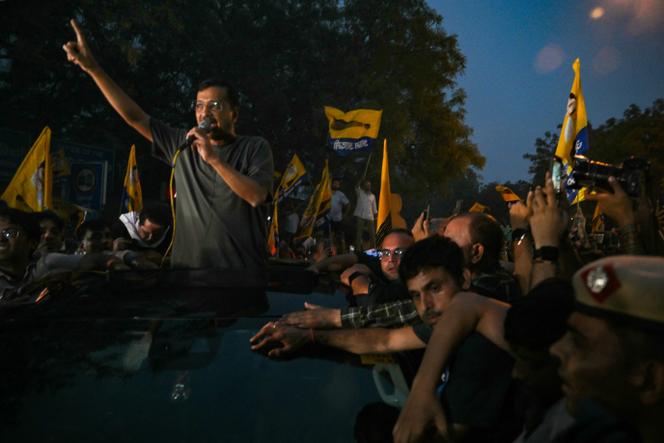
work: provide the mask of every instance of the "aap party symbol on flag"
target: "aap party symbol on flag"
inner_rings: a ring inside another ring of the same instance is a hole
[[[588,131],[588,121],[585,101],[581,85],[580,70],[580,61],[577,57],[573,64],[574,78],[568,100],[566,113],[564,118],[559,140],[555,152],[553,177],[559,177],[568,185],[566,189],[568,200],[575,205],[585,199],[586,188],[579,189],[571,189],[569,180],[573,180],[571,173],[573,169],[575,156],[586,156],[589,150]]]
[[[339,156],[346,156],[358,152],[365,152],[370,151],[375,140],[378,136],[381,122],[382,110],[358,109],[345,112],[333,107],[325,106],[324,108],[326,116],[328,120],[329,132],[328,143],[332,150]]]

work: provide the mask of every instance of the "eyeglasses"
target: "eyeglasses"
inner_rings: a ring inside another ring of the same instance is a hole
[[[223,102],[216,100],[212,100],[207,102],[199,100],[193,102],[192,106],[195,111],[203,111],[209,109],[215,111],[221,111],[223,108]]]
[[[394,256],[394,258],[400,259],[403,254],[405,250],[401,248],[397,248],[393,250],[387,249],[381,249],[377,250],[378,256],[381,260],[391,258],[389,257]]]
[[[0,231],[0,237],[2,237],[6,240],[9,240],[14,239],[20,236],[20,230],[16,228],[7,228]]]

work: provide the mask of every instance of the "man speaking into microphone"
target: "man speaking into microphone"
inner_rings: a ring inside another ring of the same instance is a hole
[[[222,268],[261,272],[266,270],[267,250],[267,203],[271,198],[274,167],[272,153],[268,142],[260,137],[237,135],[235,128],[239,107],[237,91],[221,80],[206,80],[199,85],[194,104],[195,117],[198,126],[188,130],[173,128],[150,116],[119,87],[97,63],[76,21],[70,20],[77,39],[63,45],[68,59],[90,75],[109,103],[127,123],[151,142],[153,155],[175,168],[175,180],[177,189],[175,237],[171,264],[172,268]]]

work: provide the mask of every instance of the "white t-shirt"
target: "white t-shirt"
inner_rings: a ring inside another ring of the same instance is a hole
[[[374,220],[377,213],[376,200],[374,194],[370,192],[366,192],[359,187],[356,187],[357,201],[355,209],[353,215],[366,220]]]
[[[343,217],[343,206],[348,204],[351,202],[349,200],[343,192],[339,190],[335,190],[332,194],[331,201],[331,207],[328,216],[329,219],[335,222],[340,222]]]

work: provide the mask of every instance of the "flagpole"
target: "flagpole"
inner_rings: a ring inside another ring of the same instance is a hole
[[[363,175],[360,181],[360,182],[364,180],[368,171],[368,169],[372,154],[373,154],[373,149],[372,149],[369,154]]]

